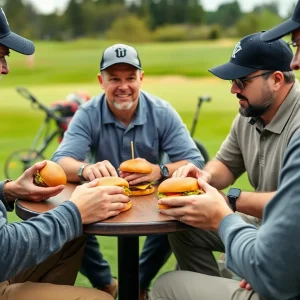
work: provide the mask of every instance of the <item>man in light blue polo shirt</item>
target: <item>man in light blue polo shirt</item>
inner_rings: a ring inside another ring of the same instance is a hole
[[[52,158],[64,168],[69,181],[92,180],[97,177],[112,176],[118,176],[118,168],[121,162],[132,158],[131,140],[134,144],[135,157],[144,158],[154,166],[151,174],[129,181],[130,185],[134,185],[144,181],[157,181],[171,176],[176,169],[190,162],[201,168],[204,165],[203,159],[189,133],[178,114],[169,103],[140,89],[144,76],[138,54],[134,48],[127,45],[119,44],[109,47],[104,51],[100,65],[101,72],[98,76],[98,80],[105,93],[97,96],[80,108],[73,118],[61,144]],[[140,261],[140,285],[142,292],[146,290],[154,277],[171,253],[166,235],[148,237]],[[94,286],[98,288],[112,284],[110,277],[108,282],[103,282],[103,273],[100,265],[89,261],[89,257],[95,256],[95,250],[92,254],[86,253],[83,262],[83,271],[91,281]],[[162,164],[161,157],[164,152],[168,155],[170,163]],[[93,156],[94,164],[85,164],[90,152]],[[107,270],[110,266],[106,265],[106,275]],[[99,273],[95,270],[97,266]]]

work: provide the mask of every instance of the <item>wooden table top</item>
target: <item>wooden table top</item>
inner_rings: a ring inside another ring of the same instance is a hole
[[[166,216],[160,213],[157,208],[157,193],[155,187],[155,192],[152,194],[144,196],[134,196],[130,197],[132,202],[132,207],[131,209],[116,216],[103,221],[84,226],[84,232],[90,234],[114,236],[131,235],[143,235],[168,233],[190,229],[191,227],[174,219],[173,217]],[[16,214],[22,219],[27,219],[54,208],[64,201],[68,200],[72,192],[77,185],[75,184],[68,183],[65,188],[60,194],[45,201],[37,203],[23,200],[17,200],[16,205]]]

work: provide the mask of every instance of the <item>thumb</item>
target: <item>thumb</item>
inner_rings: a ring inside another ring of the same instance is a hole
[[[94,179],[94,180],[84,184],[82,184],[89,188],[91,188],[97,186],[98,182],[98,178]]]
[[[206,181],[199,177],[197,180],[198,180],[198,183],[201,188],[202,188],[205,193],[209,191],[215,190],[214,189],[214,187],[213,187],[206,182]]]

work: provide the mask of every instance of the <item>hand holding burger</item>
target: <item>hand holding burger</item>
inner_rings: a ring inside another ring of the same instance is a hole
[[[123,186],[117,186],[118,184],[122,184],[118,177],[108,177],[106,178],[96,179],[92,181],[76,187],[70,198],[70,199],[77,207],[80,213],[83,224],[88,224],[101,221],[119,214],[126,209],[128,209],[128,204],[130,201],[129,197],[124,194],[124,190]],[[116,179],[115,183],[112,182],[113,178]],[[126,188],[126,183],[122,182],[124,183]]]
[[[138,159],[132,159],[125,161],[121,163],[119,168],[120,172],[120,176],[128,181],[130,185],[129,187],[131,191],[131,195],[134,196],[146,195],[150,194],[154,192],[154,188],[151,183],[157,179],[154,179],[153,165],[144,159],[136,158]]]
[[[172,197],[158,199],[158,206],[164,205],[164,209],[160,209],[160,213],[174,217],[178,220],[192,226],[199,228],[213,230],[217,230],[221,221],[228,215],[234,213],[228,206],[224,196],[216,189],[211,186],[201,178],[196,179],[192,178],[198,182],[199,189],[204,191],[204,193],[187,195],[187,196],[172,195]],[[186,178],[171,178],[179,181],[185,179],[189,180],[187,176]],[[167,191],[163,189],[165,197]]]
[[[37,202],[47,199],[56,195],[60,193],[64,189],[66,181],[64,179],[60,182],[56,181],[57,185],[50,187],[41,187],[36,185],[34,181],[35,181],[35,174],[43,169],[47,170],[47,166],[51,165],[51,162],[47,161],[43,161],[35,164],[31,167],[26,170],[17,180],[8,182],[4,186],[4,191],[5,197],[8,202],[14,202],[16,198],[18,198],[32,201]]]
[[[125,179],[118,177],[103,177],[98,179],[97,186],[115,186],[122,187],[123,189],[124,195],[129,196],[131,195],[131,192],[129,188],[129,184]],[[132,205],[131,200],[129,200],[126,204],[126,206],[125,207],[120,209],[120,212],[122,212],[126,211],[130,209]]]

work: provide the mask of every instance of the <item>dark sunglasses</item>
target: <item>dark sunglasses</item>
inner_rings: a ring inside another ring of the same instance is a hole
[[[258,77],[273,73],[273,71],[269,71],[262,73],[254,76],[245,78],[243,79],[238,79],[240,78],[231,80],[230,81],[231,84],[235,83],[238,87],[238,88],[242,90],[246,88],[245,87],[244,82]]]

